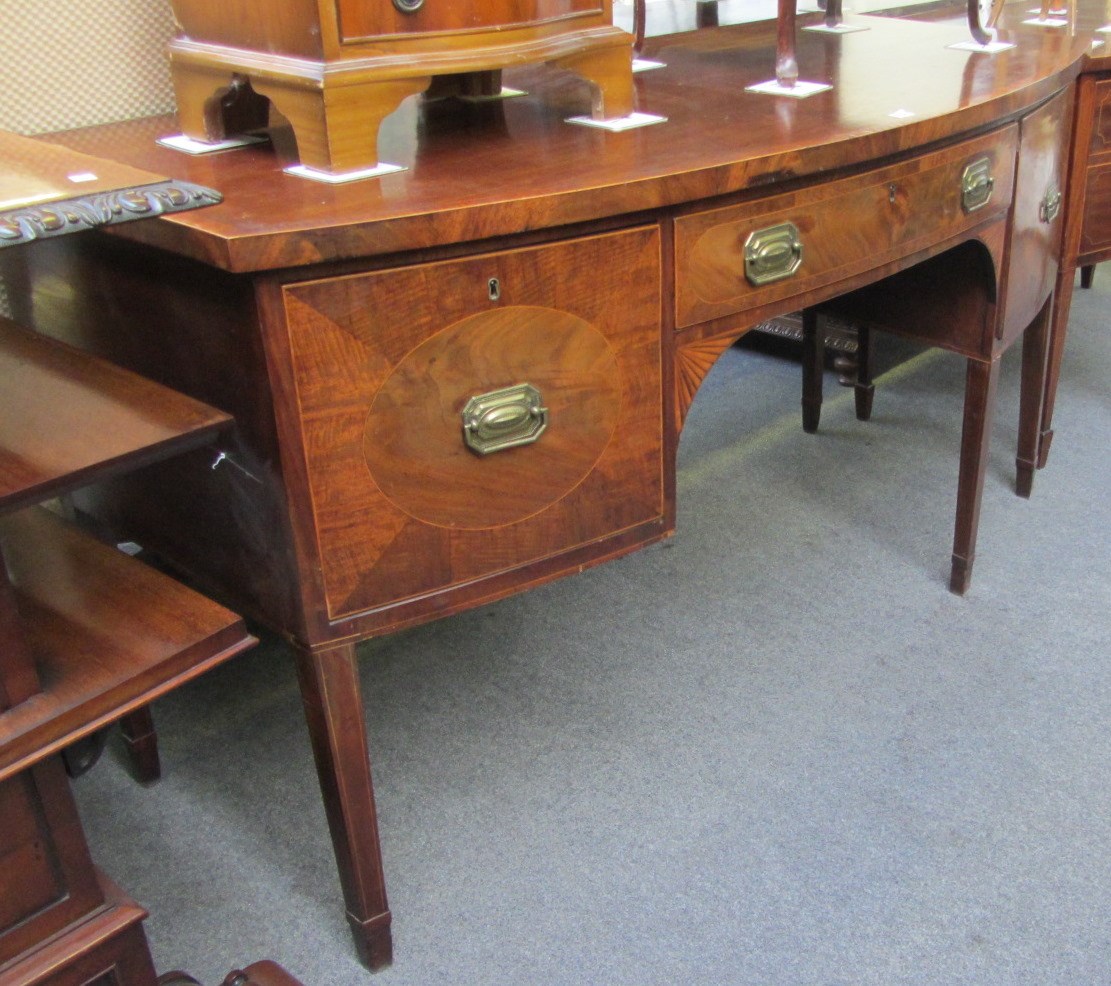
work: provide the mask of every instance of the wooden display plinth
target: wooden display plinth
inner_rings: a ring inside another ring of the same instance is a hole
[[[292,126],[301,165],[326,174],[341,174],[375,167],[379,163],[378,133],[381,123],[406,97],[425,91],[437,78],[436,94],[489,95],[499,92],[501,69],[528,63],[548,62],[582,76],[592,89],[590,112],[595,119],[621,118],[633,112],[632,36],[612,24],[611,0],[561,0],[557,2],[488,0],[424,7],[420,1],[369,4],[362,0],[317,0],[284,7],[280,18],[247,0],[172,0],[182,33],[168,45],[181,127],[186,137],[210,143],[267,124],[269,108],[264,96]]]

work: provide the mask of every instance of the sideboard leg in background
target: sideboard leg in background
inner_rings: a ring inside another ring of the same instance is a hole
[[[1052,420],[1054,410],[1056,391],[1059,379],[1075,282],[1075,268],[1063,267],[1058,273],[1053,299],[1049,330],[1049,351],[1042,411],[1038,453],[1038,469],[1046,465],[1053,437]]]
[[[814,433],[818,430],[823,400],[824,340],[819,328],[819,317],[816,308],[807,308],[802,313],[802,368],[803,382],[802,405],[802,419],[804,431],[808,433]]]
[[[1031,495],[1034,477],[1038,464],[1044,396],[1046,387],[1050,326],[1054,304],[1052,295],[1023,334],[1018,446],[1016,458],[1016,493],[1025,499]]]

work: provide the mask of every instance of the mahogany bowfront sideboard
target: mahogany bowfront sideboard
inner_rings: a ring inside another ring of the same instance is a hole
[[[383,123],[378,140],[404,173],[335,187],[283,174],[281,154],[267,145],[188,159],[154,143],[175,128],[171,119],[140,120],[53,136],[54,141],[220,189],[225,202],[204,211],[27,248],[7,274],[21,318],[232,414],[238,426],[217,457],[193,453],[98,488],[82,505],[172,560],[223,601],[277,629],[292,641],[349,918],[364,963],[375,968],[391,960],[390,929],[356,662],[358,641],[475,606],[621,555],[674,533],[676,449],[685,413],[715,359],[750,328],[778,314],[823,306],[958,352],[968,363],[952,585],[963,592],[970,576],[999,357],[1012,342],[1023,339],[1019,490],[1027,493],[1037,458],[1074,89],[1090,41],[1073,33],[1006,27],[1017,47],[997,56],[947,48],[968,38],[962,26],[867,18],[868,31],[843,35],[799,32],[800,75],[833,83],[831,91],[798,101],[744,92],[772,74],[775,25],[725,27],[655,39],[646,50],[667,67],[636,76],[636,107],[668,122],[616,135],[564,124],[587,96],[580,79],[541,67],[506,75],[529,95],[499,102],[409,99]]]

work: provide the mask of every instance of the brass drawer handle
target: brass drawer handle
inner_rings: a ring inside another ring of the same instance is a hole
[[[991,160],[987,156],[972,162],[966,166],[962,174],[961,183],[961,204],[965,213],[971,213],[985,206],[991,198],[994,188],[995,179],[991,174]]]
[[[417,11],[423,6],[424,0],[392,0],[393,4],[398,11],[405,14],[411,14]]]
[[[799,268],[802,262],[803,246],[798,228],[793,223],[787,222],[752,232],[747,238],[744,245],[744,263],[746,279],[754,286],[760,286],[792,276]]]
[[[1059,213],[1062,200],[1062,194],[1056,183],[1052,182],[1047,190],[1039,207],[1039,217],[1042,222],[1047,224],[1052,223]]]
[[[462,410],[463,436],[467,447],[481,456],[535,442],[548,426],[548,409],[544,407],[540,392],[530,384],[523,383],[470,397]]]

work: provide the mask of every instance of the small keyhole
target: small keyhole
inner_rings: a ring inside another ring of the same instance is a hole
[[[499,279],[495,278],[491,278],[488,282],[488,289],[489,299],[492,301],[496,301],[500,300],[501,292]]]
[[[889,199],[889,203],[893,204],[896,202],[897,190],[897,186],[894,184],[889,184],[888,189]]]

